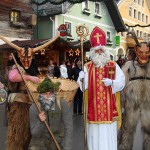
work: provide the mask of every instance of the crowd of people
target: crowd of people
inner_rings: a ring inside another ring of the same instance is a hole
[[[79,73],[82,69],[81,63],[82,63],[80,58],[75,58],[73,64],[70,60],[64,61],[62,61],[60,66],[57,65],[57,63],[53,63],[52,59],[51,61],[50,59],[49,64],[47,70],[47,75],[51,77],[63,78],[72,80],[77,81],[78,77],[79,77]],[[73,106],[73,110],[74,116],[81,115],[83,115],[82,105],[83,101],[82,96],[83,98],[82,93],[82,92],[79,87],[77,91],[77,92],[74,98]]]
[[[49,61],[47,72],[47,77],[52,77],[70,79],[75,81],[80,84],[73,101],[73,109],[69,106],[63,96],[59,101],[55,92],[59,89],[60,83],[58,82],[54,83],[50,78],[46,78],[40,83],[37,70],[35,67],[35,63],[34,59],[29,66],[25,68],[23,63],[18,56],[16,52],[14,56],[19,64],[17,66],[11,56],[9,57],[8,66],[8,77],[9,87],[7,87],[9,93],[7,107],[7,123],[8,127],[7,138],[7,150],[54,150],[58,149],[57,142],[61,150],[72,150],[72,145],[73,117],[84,114],[85,127],[85,132],[88,150],[130,150],[133,146],[133,137],[137,122],[141,119],[144,138],[145,143],[143,143],[144,150],[149,150],[150,146],[149,128],[150,122],[145,118],[149,118],[150,107],[149,98],[149,66],[150,46],[146,43],[142,43],[136,47],[136,51],[128,48],[126,58],[119,57],[117,62],[110,60],[110,54],[105,44],[103,39],[101,44],[95,34],[101,33],[101,39],[106,38],[101,29],[95,27],[90,37],[91,45],[90,54],[91,61],[85,63],[82,70],[81,59],[77,58],[72,62],[68,60],[66,61],[62,61],[60,66],[52,60]],[[37,88],[38,94],[37,103],[33,103],[25,84],[24,80],[38,84]],[[121,128],[120,136],[118,136],[118,125],[117,123],[120,118],[121,113],[120,104],[120,100],[117,96],[120,91],[125,107],[124,117]],[[48,127],[50,125],[54,139],[48,131],[45,122],[48,122]],[[6,87],[0,82],[0,90]],[[85,105],[83,107],[83,97]],[[138,93],[138,97],[136,97],[137,91]],[[131,132],[133,136],[129,136]]]

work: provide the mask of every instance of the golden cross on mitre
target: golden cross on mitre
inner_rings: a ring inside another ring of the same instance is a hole
[[[96,39],[98,44],[100,43],[100,37],[101,37],[103,36],[98,33],[96,33],[97,34],[93,37],[98,39]]]

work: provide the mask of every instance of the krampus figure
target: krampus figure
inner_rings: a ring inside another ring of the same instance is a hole
[[[131,61],[126,62],[122,69],[126,77],[126,84],[125,88],[123,92],[125,100],[125,112],[122,125],[121,131],[121,135],[119,143],[119,150],[132,150],[134,137],[134,135],[139,119],[141,122],[141,128],[143,136],[143,150],[150,150],[150,63],[149,59],[150,53],[150,46],[147,42],[138,43],[137,39],[134,34],[132,34],[137,44],[134,49],[136,54],[136,59]]]
[[[16,45],[12,43],[5,38],[1,36],[0,37],[2,40],[12,47],[17,51],[17,55],[14,55],[17,62],[23,75],[21,76],[16,65],[12,64],[12,66],[9,71],[8,78],[12,86],[11,93],[9,94],[8,101],[8,107],[7,111],[8,121],[7,144],[6,150],[27,150],[30,139],[29,120],[29,108],[31,104],[31,102],[30,98],[27,93],[28,93],[25,85],[23,81],[22,76],[23,76],[26,81],[30,81],[34,83],[38,83],[40,78],[36,77],[37,74],[35,70],[36,66],[33,60],[34,53],[38,52],[42,50],[56,40],[59,36],[59,33],[58,35],[44,44],[35,48],[31,48],[27,46],[23,47],[19,47]]]

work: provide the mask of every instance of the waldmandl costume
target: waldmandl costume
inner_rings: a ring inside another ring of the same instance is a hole
[[[56,95],[54,93],[53,85],[54,83],[49,79],[45,79],[38,87],[37,89],[40,94],[38,99],[42,109],[45,113],[47,122],[51,129],[57,141],[61,147],[62,150],[71,150],[72,142],[71,144],[72,138],[72,130],[73,126],[72,113],[71,107],[67,104],[67,101],[62,98],[60,100],[56,99]],[[30,127],[32,136],[31,141],[29,146],[29,150],[57,150],[57,148],[54,144],[44,124],[40,120],[38,115],[39,113],[35,105],[36,104],[32,104],[30,108],[29,114],[30,116]],[[45,92],[51,92],[52,94],[47,101],[44,97],[42,93],[47,93]]]
[[[84,73],[80,71],[78,81],[80,85],[82,88],[80,80],[83,76],[84,79],[86,92],[85,95],[85,101],[87,101],[87,140],[88,150],[117,150],[117,123],[118,117],[119,111],[118,113],[115,93],[123,89],[125,80],[124,74],[116,63],[112,61],[110,61],[110,55],[108,52],[107,48],[104,46],[106,42],[106,38],[105,34],[102,30],[97,27],[95,27],[92,32],[90,38],[91,43],[92,47],[90,50],[90,56],[92,60],[86,64],[85,65],[84,69]]]
[[[9,80],[11,85],[12,85],[10,88],[11,92],[8,98],[8,105],[7,110],[8,124],[7,141],[7,145],[6,150],[27,150],[29,143],[31,135],[30,136],[29,123],[29,108],[32,102],[29,97],[27,92],[26,87],[20,74],[17,67],[15,66],[13,61],[13,63],[11,69],[9,70],[8,79]],[[33,58],[34,53],[39,51],[43,49],[54,41],[59,37],[59,34],[51,40],[46,43],[45,44],[35,48],[31,48],[28,46],[23,47],[19,47],[6,39],[4,37],[0,36],[0,40],[1,39],[16,50],[18,52],[14,54],[14,56],[26,81],[31,81],[34,83],[38,83],[39,81],[38,77],[36,77],[37,73],[37,67]]]
[[[137,59],[126,62],[122,69],[125,75],[126,79],[126,84],[125,88],[122,93],[125,103],[125,110],[122,124],[120,141],[119,146],[119,150],[131,150],[133,146],[134,136],[135,131],[138,123],[140,120],[141,124],[141,128],[143,135],[143,150],[150,150],[150,63],[149,59],[150,53],[150,46],[146,42],[138,43],[138,41],[134,33],[134,32],[130,34],[132,34],[137,44],[134,49],[136,54],[136,58]]]

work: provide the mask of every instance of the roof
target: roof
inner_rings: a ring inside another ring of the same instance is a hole
[[[116,1],[112,0],[100,0],[104,2],[107,8],[113,23],[117,32],[124,32],[126,31],[126,27],[121,16],[117,6]],[[47,15],[52,16],[62,14],[67,12],[67,9],[71,9],[69,8],[73,5],[72,4],[67,2],[65,3],[63,3],[63,7],[62,8],[62,4],[56,5],[54,5],[52,1],[50,4],[50,1],[42,5],[40,5],[38,6],[39,14],[41,17],[42,15],[45,16]],[[35,12],[37,12],[37,6],[36,4],[32,4],[32,7]],[[74,0],[74,3],[76,3],[76,0]],[[95,0],[90,0],[93,1],[97,1]]]
[[[67,2],[63,3],[63,7],[62,4],[56,5],[54,5],[49,2],[46,3],[42,5],[39,5],[38,8],[36,4],[32,4],[32,8],[35,13],[37,14],[37,10],[38,12],[38,16],[52,16],[66,13],[68,9],[72,6],[72,4]]]
[[[114,0],[111,0],[107,1],[109,0],[104,0],[104,2],[107,8],[113,23],[117,32],[125,32],[126,31],[126,27],[120,13],[116,3]]]

